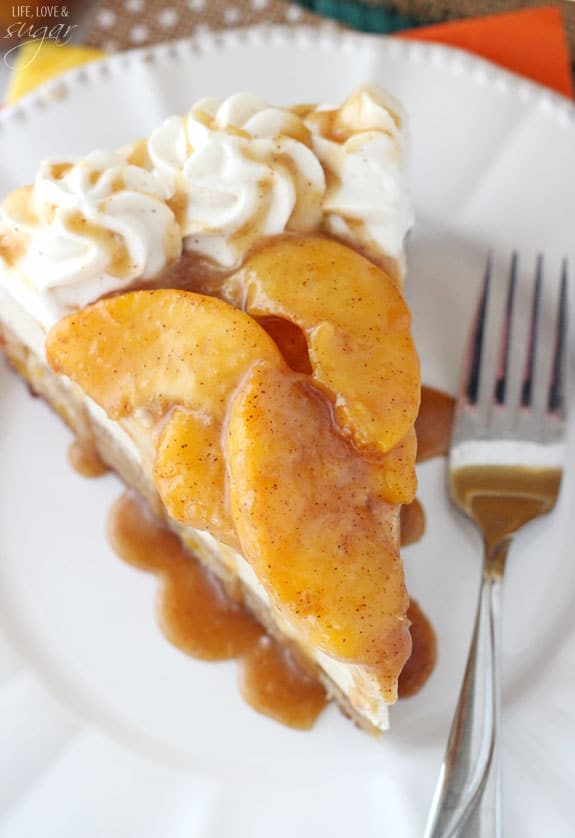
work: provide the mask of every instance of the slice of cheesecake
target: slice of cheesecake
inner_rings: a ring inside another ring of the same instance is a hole
[[[171,117],[149,138],[115,152],[95,152],[82,160],[43,162],[34,184],[7,196],[0,217],[0,329],[9,361],[81,437],[90,438],[104,461],[141,494],[223,582],[230,595],[244,601],[273,636],[291,645],[316,673],[347,714],[369,731],[387,728],[387,707],[397,698],[397,679],[410,653],[408,601],[399,554],[399,510],[415,496],[415,421],[419,403],[419,366],[410,332],[410,317],[401,293],[404,238],[412,219],[404,175],[402,119],[398,104],[368,87],[357,92],[339,108],[303,106],[278,109],[244,93],[222,102],[204,98],[183,118]]]

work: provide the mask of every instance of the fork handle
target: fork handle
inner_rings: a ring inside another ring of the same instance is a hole
[[[502,567],[504,556],[499,555],[495,572],[492,554],[487,551],[482,577],[477,614],[463,682],[426,828],[425,838],[498,838],[502,835],[500,771],[498,748],[498,734],[500,726],[500,695],[499,646],[500,638]],[[502,552],[507,553],[507,545]]]

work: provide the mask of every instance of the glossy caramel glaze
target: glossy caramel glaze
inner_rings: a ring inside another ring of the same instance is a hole
[[[71,212],[67,216],[65,226],[68,231],[80,237],[85,238],[93,242],[95,247],[100,247],[110,256],[110,262],[105,270],[113,276],[122,278],[127,276],[134,268],[128,249],[119,235],[113,231],[93,223],[79,212]],[[116,184],[117,191],[123,188],[123,184]]]
[[[289,649],[281,645],[265,634],[251,648],[240,660],[240,690],[248,704],[258,711],[294,728],[309,729],[326,704],[327,698],[324,688],[316,679],[305,674],[295,661]]]
[[[415,499],[409,504],[402,505],[400,516],[401,542],[402,548],[420,540],[424,533],[425,527],[425,515],[424,510],[419,500]]]
[[[184,251],[179,258],[171,262],[158,274],[152,279],[136,279],[120,292],[155,289],[173,289],[186,290],[210,296],[219,296],[223,282],[232,271],[224,270],[192,251]],[[111,292],[108,296],[116,296],[118,292]]]
[[[415,601],[411,600],[408,612],[408,618],[411,622],[410,632],[412,639],[412,652],[399,677],[399,698],[409,697],[420,691],[433,671],[436,662],[437,652],[436,636],[431,623]]]
[[[156,574],[161,581],[158,609],[159,624],[167,639],[186,654],[204,660],[241,659],[240,682],[242,694],[247,702],[258,711],[290,727],[310,728],[326,703],[325,689],[298,666],[289,650],[283,648],[265,634],[264,630],[245,608],[230,599],[219,582],[181,543],[179,539],[151,514],[134,494],[127,492],[120,497],[111,508],[108,523],[108,538],[115,552],[124,560],[135,567]]]
[[[433,388],[423,386],[421,390],[421,400],[419,412],[415,424],[418,446],[417,461],[421,462],[434,457],[446,455],[449,447],[455,404],[454,399],[446,393]]]
[[[259,323],[275,342],[289,367],[294,371],[310,375],[312,371],[306,339],[302,330],[296,325],[281,317],[263,317],[258,319]]]
[[[108,467],[101,459],[94,445],[88,440],[77,437],[73,440],[68,449],[68,461],[72,468],[82,476],[91,478],[101,476],[109,471]]]
[[[219,582],[183,547],[179,539],[148,512],[142,502],[130,493],[124,493],[111,508],[108,523],[108,539],[117,555],[133,566],[157,574],[161,581],[158,609],[159,623],[166,637],[181,650],[195,657],[208,660],[219,660],[237,657],[250,647],[263,632],[258,623],[244,608],[230,601]]]

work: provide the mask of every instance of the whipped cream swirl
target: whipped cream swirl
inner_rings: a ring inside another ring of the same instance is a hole
[[[311,147],[311,135],[298,117],[290,111],[270,107],[262,99],[246,94],[237,94],[223,102],[213,99],[201,99],[185,118],[171,117],[149,139],[149,154],[155,168],[163,174],[172,189],[185,197],[185,213],[181,221],[186,248],[205,255],[223,267],[232,268],[240,264],[244,253],[260,238],[279,234],[285,231],[310,232],[320,227],[325,186],[324,171]]]
[[[339,109],[319,108],[308,114],[305,123],[313,135],[313,149],[328,174],[329,185],[323,200],[324,229],[354,246],[359,246],[378,262],[386,257],[402,261],[405,236],[414,221],[406,178],[403,120],[401,107],[391,96],[371,87],[365,87],[356,92]]]
[[[186,117],[169,117],[148,139],[116,152],[95,152],[78,161],[43,163],[32,187],[14,192],[0,208],[0,281],[46,327],[59,317],[109,293],[157,275],[186,248],[227,271],[241,264],[248,250],[262,238],[285,233],[329,232],[386,266],[390,261],[401,266],[405,235],[413,220],[405,177],[404,142],[401,111],[395,100],[367,86],[355,92],[340,108],[307,106],[290,109],[273,107],[251,94],[237,94],[223,101],[211,98],[199,100]]]
[[[0,259],[2,255],[2,240],[10,237],[21,244],[21,255],[13,267],[23,282],[10,284],[12,290],[20,289],[23,304],[37,313],[45,326],[68,311],[77,309],[112,291],[120,290],[136,279],[154,277],[170,260],[179,257],[182,249],[181,231],[166,200],[169,196],[164,183],[156,173],[130,163],[131,148],[115,152],[95,152],[77,162],[43,161],[32,188],[14,192],[0,208]]]

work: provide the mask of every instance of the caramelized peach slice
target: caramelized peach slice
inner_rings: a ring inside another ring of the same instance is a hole
[[[180,522],[205,529],[230,544],[235,542],[234,529],[225,505],[224,477],[225,473],[221,452],[221,429],[230,396],[254,362],[265,358],[272,364],[283,365],[283,360],[273,341],[252,318],[219,299],[171,289],[130,293],[102,300],[58,322],[47,336],[47,357],[53,369],[70,377],[115,420],[135,416],[145,427],[160,428],[167,413],[159,438],[155,474],[156,484],[170,515]]]
[[[271,339],[253,319],[222,300],[185,291],[162,289],[129,293],[102,300],[58,322],[47,336],[47,356],[53,369],[72,378],[115,419],[131,415],[137,408],[144,408],[155,416],[162,416],[173,404],[201,413],[207,418],[223,416],[229,395],[255,360],[281,361],[278,350]]]
[[[216,421],[203,421],[201,416],[176,408],[172,413],[159,439],[153,473],[155,485],[169,513],[175,520],[210,532],[216,538],[233,547],[238,547],[238,541],[225,498],[225,483],[226,477],[224,457],[221,448],[221,417]]]
[[[332,420],[330,403],[308,377],[263,363],[255,366],[232,401],[223,444],[228,464],[231,509],[242,549],[268,593],[291,622],[297,625],[309,642],[337,659],[377,666],[390,697],[394,697],[396,679],[411,650],[407,616],[408,601],[398,549],[398,509],[380,497],[381,465],[368,462],[338,431]]]
[[[360,446],[367,446],[384,453],[406,437],[417,416],[420,393],[419,363],[410,331],[410,313],[396,285],[383,271],[349,248],[330,240],[315,238],[292,238],[286,237],[269,244],[249,258],[243,268],[224,282],[224,296],[256,318],[282,317],[299,326],[306,334],[314,381],[329,393],[334,403],[337,422]]]
[[[414,465],[416,457],[418,443],[414,428],[411,428],[407,435],[380,460],[380,486],[379,490],[382,497],[390,503],[395,504],[408,504],[414,499],[417,488],[417,479]]]

